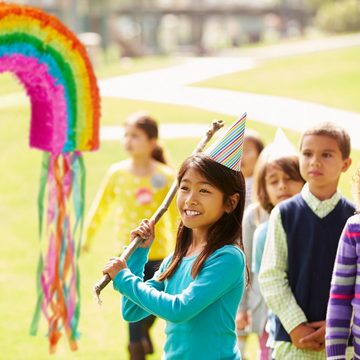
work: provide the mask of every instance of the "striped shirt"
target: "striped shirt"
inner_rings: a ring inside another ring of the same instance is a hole
[[[345,226],[340,240],[333,273],[326,322],[326,346],[327,358],[332,360],[345,359],[345,353],[351,332],[354,337],[355,358],[360,360],[360,260],[359,256],[360,246],[360,215],[353,215],[347,222]]]

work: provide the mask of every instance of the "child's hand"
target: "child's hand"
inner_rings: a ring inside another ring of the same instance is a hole
[[[137,237],[139,236],[145,240],[141,245],[140,247],[146,248],[150,247],[154,239],[154,220],[150,220],[146,219],[141,222],[141,223],[137,228],[131,231],[130,236],[131,241],[132,241]]]
[[[300,343],[305,345],[310,342],[314,341],[318,342],[320,346],[320,350],[324,349],[325,345],[325,336],[326,322],[324,321],[320,321],[316,322],[308,323],[307,325],[314,329],[315,331],[309,335],[306,336],[301,339],[300,338]]]
[[[109,260],[105,265],[102,272],[103,272],[104,275],[107,274],[111,277],[112,281],[113,280],[119,271],[123,269],[127,268],[127,266],[126,262],[122,260],[118,257],[113,257],[109,259]]]
[[[248,311],[244,310],[240,311],[238,311],[236,318],[236,326],[238,330],[243,330],[249,325],[250,321]]]
[[[294,346],[301,349],[307,349],[315,351],[318,351],[322,349],[322,347],[319,342],[315,340],[311,340],[311,339],[305,342],[301,342],[301,339],[302,340],[311,334],[315,333],[316,330],[312,327],[305,323],[299,325],[290,332],[290,334],[291,340]]]
[[[85,245],[82,245],[81,250],[81,254],[89,253],[90,249],[90,248],[87,244],[83,244]]]

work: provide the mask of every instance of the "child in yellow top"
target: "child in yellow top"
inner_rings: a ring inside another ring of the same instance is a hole
[[[158,127],[156,121],[144,113],[135,113],[127,120],[124,130],[124,147],[130,157],[111,166],[90,209],[85,230],[85,239],[83,250],[88,251],[95,235],[109,209],[110,205],[116,204],[115,218],[117,238],[119,242],[118,253],[122,252],[123,246],[129,244],[130,232],[142,219],[150,217],[161,204],[173,182],[174,176],[172,169],[166,165],[162,149],[157,143],[158,135]],[[145,269],[146,278],[151,278],[166,255],[172,250],[176,235],[176,210],[174,206],[170,206],[169,211],[161,218],[156,227],[156,240],[151,248],[148,262]],[[130,342],[129,347],[130,359],[145,359],[145,353],[152,353],[152,346],[148,331],[155,319],[154,315],[137,323],[130,323]]]

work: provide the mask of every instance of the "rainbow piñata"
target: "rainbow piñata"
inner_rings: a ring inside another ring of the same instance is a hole
[[[77,262],[80,247],[84,208],[84,195],[85,173],[81,152],[85,150],[96,150],[99,145],[100,98],[95,75],[84,47],[74,34],[69,30],[55,17],[37,9],[20,5],[0,3],[0,72],[10,72],[18,78],[25,88],[31,104],[30,146],[45,151],[39,193],[39,225],[40,241],[44,232],[49,239],[46,249],[40,252],[37,277],[38,296],[30,333],[36,335],[41,311],[48,321],[48,333],[50,345],[50,352],[54,352],[62,331],[66,333],[72,350],[77,350],[78,326],[80,312],[79,273]],[[43,205],[47,197],[47,207]]]
[[[100,110],[100,104],[99,93],[95,76],[84,46],[71,31],[64,26],[56,17],[47,14],[37,9],[11,4],[0,3],[0,72],[9,71],[16,75],[24,86],[31,102],[32,111],[31,115],[30,146],[57,154],[77,150],[81,151],[97,149],[99,144],[98,133]]]

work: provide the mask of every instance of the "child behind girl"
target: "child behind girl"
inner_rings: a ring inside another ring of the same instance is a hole
[[[253,130],[247,129],[244,137],[243,154],[241,166],[242,172],[245,178],[246,188],[245,209],[249,206],[253,199],[252,193],[253,191],[253,178],[255,166],[258,158],[264,148],[264,144],[257,132]]]
[[[282,201],[287,199],[300,192],[305,182],[300,173],[299,164],[299,156],[295,154],[295,149],[290,145],[289,149],[281,148],[282,154],[274,154],[270,149],[258,163],[256,175],[256,196],[261,207],[269,214],[274,207]],[[266,230],[269,222],[267,221],[257,227],[254,234],[252,260],[252,271],[258,275],[259,272],[266,236]]]
[[[205,154],[195,155],[185,160],[178,173],[179,189],[177,199],[177,205],[181,219],[174,253],[165,259],[152,279],[143,283],[142,276],[150,245],[154,238],[153,222],[146,220],[131,233],[131,237],[140,236],[146,240],[143,248],[138,248],[130,258],[127,265],[118,258],[111,258],[102,271],[113,279],[114,289],[123,294],[123,317],[129,321],[137,321],[151,314],[164,318],[167,323],[163,359],[179,359],[183,360],[204,359],[241,359],[236,343],[235,324],[236,310],[244,289],[246,271],[245,258],[242,248],[242,231],[241,227],[245,197],[245,183],[239,165],[245,116],[237,121],[227,134],[235,132],[232,144],[228,143],[229,136],[225,136]]]
[[[260,204],[269,214],[274,207],[282,201],[287,199],[300,192],[305,182],[300,174],[299,165],[299,160],[298,156],[294,155],[293,156],[283,157],[268,162],[261,166],[259,170],[259,179],[257,183],[257,192]],[[258,283],[258,276],[259,272],[266,239],[268,224],[268,220],[257,227],[254,234],[253,241],[252,266],[252,273],[253,279],[256,279],[256,286],[253,291],[258,291],[259,296],[261,296],[263,305],[266,307],[264,299],[262,298]],[[263,327],[263,333],[260,338],[261,352],[260,360],[266,360],[270,358],[270,352],[263,347],[272,348],[273,338],[272,330],[274,326],[271,320],[272,316],[270,315],[266,332]],[[267,342],[266,341],[269,333],[269,338]]]
[[[243,300],[239,308],[238,317],[245,303],[248,307],[248,314],[249,330],[259,335],[260,350],[260,354],[259,358],[262,360],[269,359],[269,350],[266,345],[267,341],[267,333],[264,328],[268,318],[268,310],[260,292],[258,282],[258,270],[259,264],[253,256],[254,252],[260,253],[260,247],[256,249],[255,236],[257,229],[264,229],[264,225],[267,221],[268,215],[276,204],[294,195],[299,192],[305,183],[300,174],[298,157],[295,149],[287,139],[283,132],[279,129],[275,137],[274,142],[270,144],[264,149],[259,158],[255,168],[254,181],[255,204],[245,213],[244,224],[244,240],[245,250],[250,252],[246,254],[252,261],[250,262],[252,271],[251,288],[247,290],[247,297],[245,301]]]
[[[246,211],[244,215],[243,228],[243,237],[244,249],[246,254],[251,254],[252,248],[252,238],[255,227],[260,221],[264,221],[267,215],[260,208],[257,204],[252,204],[253,200],[253,192],[254,170],[258,159],[265,145],[256,131],[247,128],[244,138],[243,153],[241,167],[245,180],[246,188],[245,207]],[[246,341],[249,331],[249,319],[248,315],[249,309],[248,298],[251,303],[249,292],[252,291],[246,288],[241,303],[239,306],[237,317],[238,346],[242,354],[244,353]],[[247,263],[250,268],[251,266],[251,257],[247,257]]]
[[[359,270],[358,270],[360,258],[360,166],[355,176],[355,189],[354,193],[357,204],[358,213],[349,218],[345,226],[341,236],[335,262],[332,279],[326,319],[326,347],[327,359],[334,360],[336,359],[345,360],[345,356],[348,345],[349,338],[353,335],[354,355],[354,359],[360,359],[360,333],[359,329],[360,323],[360,289]]]
[[[130,231],[143,219],[151,216],[161,204],[174,180],[173,170],[166,165],[162,149],[158,144],[158,126],[155,120],[146,114],[138,112],[129,117],[125,124],[124,131],[124,146],[129,158],[111,166],[90,209],[85,230],[85,241],[83,250],[89,250],[92,241],[111,205],[116,205],[115,220],[118,240],[117,253],[121,253],[124,245],[128,244]],[[168,213],[157,223],[156,234],[156,240],[151,249],[148,262],[145,267],[145,278],[151,278],[163,259],[173,247],[175,236],[175,229],[176,211],[175,207],[171,206]],[[130,359],[137,360],[145,359],[145,354],[153,352],[151,340],[149,336],[149,330],[156,317],[152,316],[139,322],[129,323],[130,339],[129,349]]]

